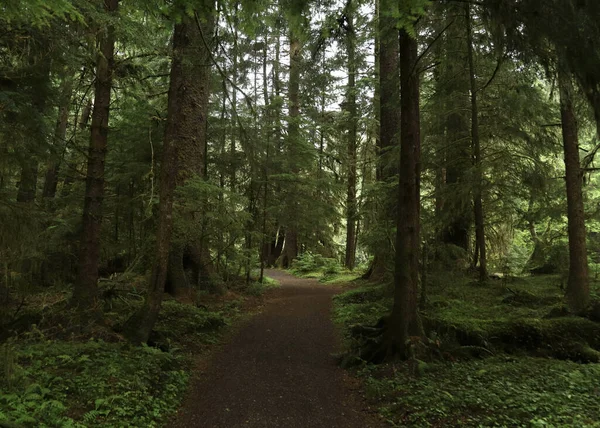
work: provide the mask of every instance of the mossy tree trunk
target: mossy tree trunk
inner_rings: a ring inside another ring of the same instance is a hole
[[[209,92],[210,87],[212,31],[214,24],[212,3],[205,1],[198,11],[198,19],[184,18],[182,27],[177,25],[176,30],[180,32],[182,39],[178,55],[182,55],[182,84],[186,89],[177,102],[182,104],[180,117],[176,119],[179,123],[178,165],[177,186],[183,186],[192,178],[206,179],[206,136]],[[205,289],[211,289],[215,274],[207,243],[203,237],[188,237],[184,231],[174,230],[172,253],[169,257],[169,292],[174,295],[182,293],[191,286],[200,286]],[[194,212],[177,211],[176,215],[189,224],[195,224],[201,230],[202,220]],[[187,278],[184,268],[184,258],[190,262],[193,273],[192,282]],[[204,210],[207,201],[200,201]]]

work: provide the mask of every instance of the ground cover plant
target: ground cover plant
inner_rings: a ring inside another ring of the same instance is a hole
[[[422,313],[428,336],[427,342],[414,344],[412,357],[407,361],[394,361],[379,365],[360,360],[361,351],[371,346],[376,337],[371,334],[373,329],[389,312],[392,302],[388,286],[373,284],[357,285],[335,297],[334,318],[343,330],[347,349],[351,351],[340,359],[344,365],[356,367],[364,382],[367,397],[377,403],[381,413],[393,426],[548,427],[600,427],[600,408],[597,403],[600,375],[599,352],[600,324],[590,318],[569,316],[561,297],[560,276],[552,275],[497,279],[482,284],[467,275],[429,275],[428,300]]]
[[[196,358],[206,352],[212,344],[218,343],[227,328],[245,315],[265,289],[277,286],[275,281],[265,277],[265,285],[253,284],[222,296],[199,294],[194,299],[166,300],[148,344],[140,348],[127,343],[118,332],[131,314],[141,306],[141,297],[133,286],[124,286],[124,281],[117,278],[103,286],[108,297],[104,301],[104,317],[112,329],[98,328],[92,332],[68,328],[69,323],[77,315],[63,304],[68,300],[69,290],[63,287],[47,288],[41,293],[36,292],[24,297],[25,307],[23,317],[36,317],[37,323],[5,341],[0,347],[0,366],[2,373],[0,384],[0,423],[22,427],[162,426],[180,405],[188,386],[188,381]]]

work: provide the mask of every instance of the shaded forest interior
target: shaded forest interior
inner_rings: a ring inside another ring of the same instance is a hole
[[[600,409],[590,401],[600,376],[600,192],[596,157],[600,146],[600,3],[594,0],[174,0],[18,0],[0,3],[0,425],[32,426],[159,426],[178,409],[193,371],[193,358],[224,338],[221,333],[264,302],[263,294],[278,283],[264,274],[267,268],[279,268],[347,290],[334,298],[334,317],[346,340],[339,363],[361,377],[368,396],[395,426],[600,426]],[[72,381],[60,373],[79,373]]]

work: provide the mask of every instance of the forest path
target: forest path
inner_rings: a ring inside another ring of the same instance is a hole
[[[270,270],[265,274],[279,281],[282,286],[267,293],[264,310],[246,322],[229,342],[215,352],[207,366],[192,382],[188,396],[175,419],[168,426],[183,427],[232,428],[236,427],[329,428],[366,428],[384,426],[378,417],[369,412],[365,404],[345,372],[337,366],[331,354],[337,350],[339,342],[331,318],[331,299],[340,289],[320,284],[315,280],[299,279],[280,271]]]

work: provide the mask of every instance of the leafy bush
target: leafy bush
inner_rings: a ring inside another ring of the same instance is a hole
[[[303,276],[316,273],[328,276],[335,275],[341,272],[342,268],[337,260],[333,258],[327,258],[319,254],[315,254],[310,252],[307,252],[300,255],[294,262],[291,268],[292,273]]]

